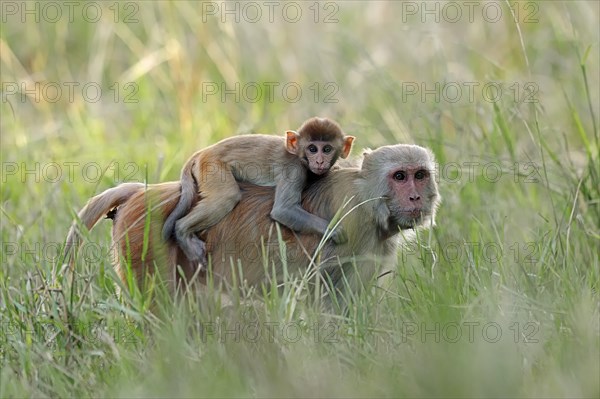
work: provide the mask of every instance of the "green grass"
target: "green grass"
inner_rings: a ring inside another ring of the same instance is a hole
[[[599,16],[599,4],[593,1],[517,3],[518,26],[503,1],[501,19],[492,23],[482,18],[482,5],[475,8],[472,23],[463,4],[461,21],[454,23],[408,12],[422,2],[357,2],[321,3],[320,21],[334,10],[337,23],[313,23],[312,3],[302,3],[303,15],[298,23],[285,22],[278,7],[271,24],[266,6],[258,23],[202,14],[202,3],[170,2],[120,3],[116,24],[114,7],[107,3],[98,22],[85,21],[79,4],[70,23],[66,5],[58,22],[23,15],[22,3],[3,2],[0,37],[1,101],[1,142],[0,397],[156,396],[519,397],[598,397],[600,393],[600,338],[599,311],[600,251]],[[280,134],[312,115],[330,115],[357,138],[356,149],[398,143],[415,143],[430,147],[438,157],[442,203],[435,228],[398,254],[398,266],[357,299],[346,316],[323,313],[296,288],[300,281],[292,276],[282,292],[269,287],[242,288],[232,295],[233,303],[225,307],[217,289],[170,299],[158,284],[152,294],[159,311],[150,312],[150,296],[122,286],[109,263],[110,222],[102,222],[89,236],[74,281],[62,274],[59,250],[74,215],[92,195],[126,180],[156,182],[176,179],[185,160],[193,151],[230,135],[252,131]],[[273,97],[242,92],[239,100],[206,91],[225,82],[230,87],[277,82]],[[298,102],[287,101],[280,88],[292,81],[303,90]],[[82,88],[88,83],[103,90],[97,103],[83,97]],[[35,82],[40,83],[40,94],[11,94]],[[489,83],[502,84],[502,95],[495,95]],[[458,85],[463,91],[457,102],[451,89]],[[137,21],[123,22],[130,12]],[[55,102],[54,86],[62,89]],[[18,7],[15,16],[6,4]]]

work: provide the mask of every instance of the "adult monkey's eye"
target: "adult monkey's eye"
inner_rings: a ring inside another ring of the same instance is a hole
[[[333,148],[331,145],[325,145],[323,149],[324,154],[325,153],[329,153],[332,152]]]
[[[308,151],[312,153],[316,153],[318,151],[317,147],[313,144],[312,144],[308,146]]]
[[[415,179],[420,180],[421,180],[427,177],[428,176],[428,172],[425,170],[418,170],[415,174]]]
[[[406,175],[404,171],[398,171],[394,173],[393,178],[398,181],[403,181],[406,177]]]

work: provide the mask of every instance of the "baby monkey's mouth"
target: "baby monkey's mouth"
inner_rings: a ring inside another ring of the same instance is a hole
[[[329,168],[314,168],[310,170],[317,175],[321,175],[326,174],[329,170]]]

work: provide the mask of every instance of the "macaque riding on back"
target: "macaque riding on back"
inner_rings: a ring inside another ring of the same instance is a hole
[[[207,262],[205,243],[196,234],[216,224],[232,210],[241,199],[239,181],[265,186],[275,186],[275,198],[271,214],[274,220],[291,229],[303,233],[325,234],[330,222],[303,209],[300,204],[302,192],[307,183],[307,178],[325,176],[339,157],[346,158],[350,153],[354,137],[344,135],[339,125],[330,119],[314,117],[304,122],[297,132],[291,130],[286,132],[286,137],[252,134],[228,138],[193,154],[186,163],[181,174],[181,195],[177,205],[167,218],[162,231],[163,239],[168,240],[174,235],[177,242],[190,261],[200,267]],[[348,240],[342,228],[338,228],[330,235],[334,243],[340,244]],[[199,193],[200,199],[193,208],[192,203]]]

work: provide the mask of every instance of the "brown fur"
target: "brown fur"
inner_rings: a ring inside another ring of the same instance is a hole
[[[206,263],[206,243],[198,238],[197,234],[217,223],[236,206],[241,197],[238,181],[264,186],[277,186],[271,217],[287,227],[299,232],[325,234],[329,221],[311,214],[300,207],[301,192],[306,185],[308,176],[321,176],[327,173],[339,157],[346,158],[350,151],[354,137],[345,135],[337,123],[326,118],[315,117],[304,122],[298,132],[286,131],[286,138],[267,135],[245,135],[228,138],[193,154],[185,164],[181,174],[181,195],[178,204],[167,218],[162,230],[162,236],[166,241],[174,235],[178,244],[189,259],[201,266]],[[331,237],[337,243],[345,242],[345,233],[338,229]],[[191,201],[200,194],[202,201],[195,206],[191,207]]]
[[[362,169],[340,169],[317,181],[303,192],[302,206],[308,211],[321,217],[331,219],[344,200],[354,196],[348,208],[357,207],[340,223],[348,233],[348,243],[341,245],[325,244],[317,261],[320,270],[328,275],[335,286],[340,288],[346,280],[353,289],[360,289],[364,283],[374,276],[380,264],[393,262],[399,243],[412,237],[412,228],[432,226],[440,198],[435,181],[433,154],[419,146],[396,145],[382,147],[364,156]],[[196,269],[172,241],[165,243],[159,235],[164,218],[177,204],[180,187],[178,182],[150,185],[147,191],[143,187],[121,186],[109,190],[89,201],[101,205],[86,206],[79,216],[89,228],[115,205],[119,206],[115,216],[113,234],[121,265],[130,263],[138,283],[142,285],[145,275],[156,271],[156,267],[170,280],[175,280],[175,265],[179,265],[186,278],[190,278]],[[269,216],[273,201],[273,188],[242,184],[242,199],[235,209],[216,225],[208,230],[202,238],[206,241],[215,280],[230,284],[244,280],[250,286],[268,280],[268,275],[274,267],[276,279],[281,280],[283,275],[281,255],[275,224]],[[309,259],[322,237],[314,234],[299,234],[281,226],[282,238],[286,245],[286,265],[289,273],[303,273],[310,265]],[[427,170],[430,174],[417,189],[421,197],[417,204],[419,211],[418,216],[406,214],[406,210],[417,202],[407,199],[403,186],[390,178],[397,170],[410,171]],[[151,224],[148,253],[143,254],[144,228],[148,214]],[[124,269],[119,265],[119,275],[125,280]],[[262,256],[263,244],[267,255],[267,262]],[[199,281],[203,282],[206,276],[201,272]]]

